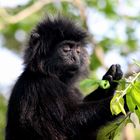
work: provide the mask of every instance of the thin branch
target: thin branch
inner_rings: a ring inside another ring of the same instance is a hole
[[[138,69],[133,72],[134,71],[130,71],[125,74],[125,76],[126,78],[133,75],[135,73],[140,73],[140,69],[138,67]],[[130,70],[129,67],[128,69]]]
[[[6,23],[14,24],[19,22],[28,17],[37,12],[41,9],[46,5],[53,2],[57,2],[54,0],[39,0],[33,4],[20,12],[13,16],[8,14],[6,10],[2,8],[0,10],[0,15],[4,20],[5,22],[6,20]],[[59,0],[62,2],[71,2],[74,0]],[[5,24],[0,24],[0,30],[4,28],[5,26]]]
[[[131,112],[128,112],[128,113],[121,121],[116,124],[116,127],[115,127],[109,131],[106,135],[106,136],[110,135],[114,130],[114,132],[118,129],[116,128],[120,128],[118,127],[128,119],[126,118],[130,118]]]
[[[117,98],[116,99],[114,103],[119,102],[120,99],[125,95],[126,95],[128,89],[133,85],[136,80],[140,75],[140,72],[138,73],[137,74],[132,80],[130,84],[122,91],[121,90],[122,94]]]

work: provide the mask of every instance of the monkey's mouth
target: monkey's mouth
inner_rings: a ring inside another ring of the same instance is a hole
[[[75,74],[79,69],[80,68],[76,65],[75,65],[71,67],[70,66],[67,70],[66,69],[67,73],[71,74]]]

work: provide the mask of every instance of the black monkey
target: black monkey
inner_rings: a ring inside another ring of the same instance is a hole
[[[120,80],[122,77],[122,72],[119,64],[112,65],[108,71],[102,78],[109,80],[111,87],[106,90],[99,88],[95,91],[84,98],[80,92],[75,86],[75,83],[79,78],[87,73],[88,61],[87,53],[84,47],[87,42],[88,34],[69,19],[60,17],[52,18],[47,17],[47,18],[38,24],[36,28],[32,31],[27,48],[25,51],[24,63],[25,67],[23,72],[18,79],[13,89],[9,102],[7,117],[6,136],[6,140],[87,140],[96,140],[96,132],[101,126],[114,119],[110,111],[110,101],[118,84],[112,81],[115,80]]]

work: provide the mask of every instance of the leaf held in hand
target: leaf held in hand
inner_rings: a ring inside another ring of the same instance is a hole
[[[110,86],[109,81],[105,80],[102,80],[99,84],[100,87],[104,89],[108,89]]]
[[[83,80],[80,84],[80,86],[86,87],[90,87],[94,85],[97,85],[98,83],[98,82],[92,79],[87,79]]]

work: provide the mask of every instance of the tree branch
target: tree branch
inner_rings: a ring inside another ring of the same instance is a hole
[[[4,24],[0,24],[0,30],[1,30],[5,27],[6,23],[9,23],[7,24],[14,24],[19,22],[28,17],[37,12],[41,9],[47,4],[54,2],[56,1],[54,0],[39,0],[33,4],[20,12],[13,16],[8,14],[8,12],[3,8],[0,9],[0,15],[3,19],[5,22],[7,22]],[[65,1],[66,2],[71,2],[74,0],[60,0],[61,2]]]

